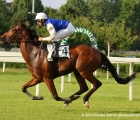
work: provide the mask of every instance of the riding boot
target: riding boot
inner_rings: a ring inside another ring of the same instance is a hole
[[[59,43],[56,41],[53,42],[54,50],[54,51],[52,55],[52,58],[58,58],[59,57],[58,54]]]

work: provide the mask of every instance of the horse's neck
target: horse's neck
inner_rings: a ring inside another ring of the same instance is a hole
[[[41,51],[35,47],[37,46],[35,46],[29,42],[24,43],[26,42],[24,42],[20,44],[20,49],[23,57],[26,61],[30,60],[34,60],[36,58],[36,54],[37,54]]]
[[[32,44],[28,43],[28,45],[26,42],[22,42],[20,45],[20,49],[22,53],[30,53],[31,52],[33,48]]]
[[[28,55],[28,59],[31,59],[31,57],[35,59],[36,59],[37,54],[42,57],[44,57],[42,56],[46,57],[48,53],[47,48],[47,46],[36,46],[30,42],[24,42],[20,44],[20,49],[23,56],[23,57],[26,56],[26,59]]]

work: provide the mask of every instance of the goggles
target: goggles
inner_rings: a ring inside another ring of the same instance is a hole
[[[37,20],[37,22],[41,22],[41,20]]]

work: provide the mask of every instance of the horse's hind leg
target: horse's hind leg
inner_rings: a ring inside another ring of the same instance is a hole
[[[33,100],[42,100],[44,98],[41,96],[34,96],[27,91],[27,88],[34,86],[42,81],[37,80],[39,79],[33,78],[32,79],[25,84],[24,84],[22,88],[22,92],[23,92]]]
[[[88,109],[89,107],[89,102],[88,101],[90,96],[103,84],[97,79],[93,76],[93,73],[83,73],[82,76],[90,82],[91,82],[91,83],[93,86],[89,92],[85,95],[83,99],[84,99],[84,104]]]
[[[75,100],[80,97],[80,95],[88,90],[88,87],[86,83],[84,78],[80,75],[78,71],[76,71],[78,70],[74,71],[74,74],[77,81],[79,85],[80,88],[81,89],[69,97],[72,103],[73,100]],[[68,106],[69,103],[68,102],[64,102],[64,107]]]

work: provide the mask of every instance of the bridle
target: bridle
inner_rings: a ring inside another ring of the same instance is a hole
[[[5,33],[7,37],[8,36],[6,39],[6,42],[9,43],[11,42],[14,43],[29,42],[33,42],[35,40],[21,40],[22,36],[23,38],[22,31],[25,29],[23,27],[17,30],[15,29],[11,30],[14,31],[13,35],[9,36],[8,34]],[[18,36],[18,37],[17,38],[17,36]],[[17,39],[14,39],[15,38]]]
[[[9,43],[12,41],[13,43],[20,42],[22,42],[18,40],[22,38],[22,34],[21,34],[24,28],[22,28],[18,30],[13,30],[15,29],[11,30],[14,31],[14,34],[10,36],[6,33],[5,32],[6,36],[9,36],[6,38],[6,42]],[[15,37],[19,36],[18,37],[18,38]],[[13,39],[16,38],[15,40]]]
[[[24,37],[25,37],[23,33],[22,33],[25,28],[25,27],[20,26],[22,27],[18,26],[18,28],[13,28],[11,31],[10,33],[10,31],[4,34],[2,39],[1,37],[0,40],[0,44],[4,43],[5,40],[5,43],[16,43],[29,42],[33,42],[35,46],[41,46],[41,48],[43,48],[42,45],[43,46],[42,42],[41,42],[34,38],[37,38],[35,37],[31,38],[33,39],[24,39]],[[29,33],[29,36],[31,34],[27,29],[27,33]]]

